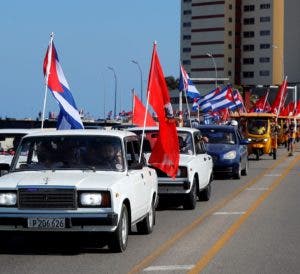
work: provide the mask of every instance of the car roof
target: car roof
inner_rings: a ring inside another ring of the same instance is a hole
[[[0,129],[0,134],[27,134],[29,133],[41,131],[41,129],[38,129],[34,128],[36,129],[16,128],[7,128],[5,129]]]
[[[129,136],[135,136],[134,132],[126,131],[109,130],[103,129],[78,129],[74,130],[49,130],[45,131],[33,132],[25,136],[28,137],[33,137],[54,136],[96,136],[113,136],[117,137],[122,138]]]
[[[233,131],[237,128],[235,126],[227,125],[221,125],[210,124],[206,125],[200,125],[196,127],[201,131],[201,129],[217,129],[229,131]]]
[[[197,132],[198,132],[198,129],[197,128],[181,127],[176,127],[177,131],[192,132],[190,133]],[[155,131],[159,130],[159,127],[145,127],[145,131],[152,131],[157,130]],[[135,131],[142,131],[143,129],[143,127],[132,127],[134,128],[131,128],[127,129],[134,132]]]

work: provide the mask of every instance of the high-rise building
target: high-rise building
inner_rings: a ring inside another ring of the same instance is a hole
[[[220,1],[206,0],[181,0],[181,34],[180,53],[181,62],[192,79],[199,79],[193,81],[201,91],[207,91],[211,89],[217,84],[223,84],[230,83],[243,86],[270,85],[279,85],[286,74],[290,84],[300,84],[300,18],[298,14],[300,7],[300,0],[231,0]]]

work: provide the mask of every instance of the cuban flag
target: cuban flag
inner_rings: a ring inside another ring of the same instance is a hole
[[[238,90],[234,89],[233,92],[234,105],[230,106],[229,109],[229,110],[234,111],[238,109],[243,108],[245,110],[242,96],[241,95]]]
[[[56,50],[52,38],[47,50],[44,60],[43,69],[46,81],[46,83],[52,94],[59,104],[60,110],[57,121],[57,129],[83,129],[84,127],[73,97],[70,91],[70,89],[65,77],[63,71],[59,62]]]
[[[211,100],[213,100],[220,92],[219,86],[213,90],[209,92],[198,101],[199,108],[203,111],[202,112],[206,113],[212,110]]]
[[[221,110],[225,108],[228,108],[235,105],[234,101],[233,94],[231,86],[228,85],[221,90],[219,94],[216,95],[210,103],[211,103],[213,111],[217,111]]]
[[[195,86],[185,70],[181,64],[180,69],[180,75],[179,86],[179,90],[186,92],[186,95],[191,98],[193,99],[196,98],[200,98],[201,96],[199,92]]]

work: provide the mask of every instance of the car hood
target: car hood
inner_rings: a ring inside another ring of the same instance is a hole
[[[206,146],[207,153],[210,154],[217,155],[226,153],[233,150],[235,151],[237,150],[237,146],[236,145],[222,144],[211,144],[207,143]]]
[[[25,171],[23,172],[13,172],[6,175],[0,177],[0,188],[15,188],[27,186],[55,187],[75,187],[79,189],[88,189],[93,188],[106,189],[110,189],[112,185],[117,183],[126,178],[123,172],[103,172],[99,171],[95,172],[91,171],[54,171],[56,172],[48,171],[37,172],[35,171]]]

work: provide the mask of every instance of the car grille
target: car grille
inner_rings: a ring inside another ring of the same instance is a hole
[[[75,189],[59,189],[37,188],[27,188],[25,189],[19,189],[18,194],[18,207],[21,209],[76,209],[76,194]]]

